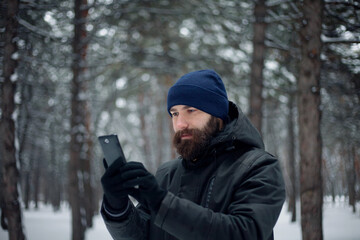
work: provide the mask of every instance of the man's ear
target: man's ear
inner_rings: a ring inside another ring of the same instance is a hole
[[[223,130],[224,126],[224,121],[222,119],[218,118],[217,119],[217,123],[218,131],[219,131]]]

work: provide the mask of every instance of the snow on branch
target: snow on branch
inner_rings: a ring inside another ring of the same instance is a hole
[[[324,35],[321,35],[321,39],[323,43],[328,44],[338,44],[342,43],[345,44],[349,44],[360,43],[360,39],[359,37],[357,38],[352,39],[340,38],[342,37],[338,38],[330,38]]]
[[[269,15],[270,16],[265,19],[266,23],[272,23],[288,21],[292,21],[298,19],[302,17],[302,13],[291,13],[287,15],[278,15],[272,10],[268,10],[267,12]]]
[[[352,2],[345,0],[325,0],[325,4],[340,4],[353,7],[357,9],[360,9],[360,4],[356,1]]]
[[[54,36],[52,36],[49,33],[49,32],[39,28],[31,24],[23,19],[19,18],[17,18],[19,24],[31,31],[41,36],[51,38],[49,39],[56,40],[60,40],[62,39]]]
[[[273,0],[275,1],[270,1],[266,3],[266,5],[268,8],[273,7],[275,7],[282,4],[287,3],[292,3],[295,1],[291,0]]]

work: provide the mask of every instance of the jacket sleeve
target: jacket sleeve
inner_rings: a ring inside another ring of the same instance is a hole
[[[247,166],[246,175],[242,180],[236,183],[231,202],[228,206],[226,213],[215,212],[210,209],[205,208],[185,199],[182,199],[170,193],[164,199],[155,220],[156,225],[179,239],[235,239],[239,240],[244,239],[261,239],[266,240],[272,238],[272,231],[279,215],[285,198],[285,190],[282,176],[278,161],[274,158],[269,158],[257,161],[255,161],[251,166]]]
[[[130,212],[126,219],[118,221],[110,219],[102,206],[101,213],[104,220],[106,226],[110,234],[114,240],[143,240],[147,239],[147,237],[149,226],[150,216],[146,213],[140,209],[137,208],[136,209],[132,203],[130,207]]]

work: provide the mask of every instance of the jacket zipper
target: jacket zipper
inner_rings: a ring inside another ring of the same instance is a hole
[[[211,178],[209,184],[208,191],[207,189],[206,197],[205,208],[209,208],[209,205],[212,193],[214,182],[216,177],[214,176],[212,177]]]

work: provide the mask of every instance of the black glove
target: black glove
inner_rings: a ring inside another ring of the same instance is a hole
[[[106,207],[109,211],[115,213],[122,212],[126,209],[129,200],[128,195],[131,189],[125,188],[122,186],[123,181],[121,177],[121,173],[120,169],[123,164],[123,160],[119,158],[109,167],[107,165],[105,159],[103,162],[106,170],[104,174],[101,179],[104,195],[104,202]]]
[[[138,162],[129,162],[122,166],[120,171],[121,173],[122,185],[124,189],[130,189],[129,194],[135,198],[140,204],[148,209],[152,212],[156,214],[158,212],[161,203],[167,193],[167,191],[161,188],[157,182],[154,176],[146,170],[142,163]]]

